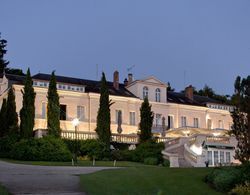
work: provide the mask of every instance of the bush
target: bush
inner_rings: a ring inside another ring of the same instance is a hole
[[[132,156],[132,161],[138,162],[142,162],[143,163],[146,158],[153,158],[157,159],[157,164],[162,163],[163,161],[162,155],[161,152],[164,148],[164,144],[162,143],[156,143],[152,141],[148,141],[143,143],[142,143],[133,151]]]
[[[95,158],[97,160],[109,159],[110,157],[110,150],[102,143],[98,140],[91,139],[87,140],[84,140],[80,142],[80,155],[83,156],[87,156],[91,159]]]
[[[250,185],[247,181],[244,185],[236,185],[236,187],[232,190],[230,194],[241,195],[249,195],[250,193]]]
[[[15,143],[17,142],[18,138],[19,137],[13,136],[6,136],[0,139],[0,157],[5,158],[9,158],[10,156],[10,152],[12,149]]]
[[[168,167],[170,167],[170,161],[166,159],[164,159],[163,164],[163,166]]]
[[[157,158],[149,157],[144,159],[144,164],[149,165],[157,165],[158,163],[158,159]]]
[[[10,153],[11,158],[18,160],[22,160],[41,161],[70,161],[72,157],[70,152],[65,144],[61,139],[48,136],[43,138],[37,139],[32,138],[28,139],[24,139],[14,145],[14,146]]]

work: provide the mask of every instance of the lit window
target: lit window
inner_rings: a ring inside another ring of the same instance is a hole
[[[143,99],[147,97],[148,97],[148,87],[144,87],[143,90]]]
[[[156,102],[160,102],[160,100],[161,92],[159,88],[157,88],[155,92],[155,100]]]
[[[135,125],[135,112],[130,112],[130,125]]]

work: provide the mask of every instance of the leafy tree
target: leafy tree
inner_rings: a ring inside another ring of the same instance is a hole
[[[19,133],[18,120],[18,116],[16,110],[15,94],[14,93],[13,88],[10,88],[8,92],[7,105],[6,119],[7,127],[7,131],[8,135],[18,135]]]
[[[23,106],[20,112],[20,118],[21,120],[20,125],[20,129],[21,137],[25,138],[29,138],[33,136],[34,121],[35,115],[35,94],[33,86],[32,77],[31,79],[30,69],[27,70],[27,71],[24,88],[24,91],[22,91],[23,97]]]
[[[55,72],[53,71],[51,76],[49,86],[47,100],[48,98],[47,113],[47,122],[48,134],[56,137],[60,137],[60,109],[59,96],[57,92],[56,81]]]
[[[103,72],[102,75],[100,90],[100,94],[99,107],[97,118],[97,124],[96,131],[98,135],[99,140],[103,143],[104,143],[107,148],[105,149],[109,150],[110,148],[110,140],[111,136],[110,123],[110,107],[112,104],[110,99],[109,101],[109,92],[105,75]]]
[[[242,163],[249,162],[250,158],[250,75],[246,78],[240,79],[242,78],[238,76],[236,79],[234,87],[235,87],[235,92],[232,98],[232,101],[235,107],[233,112],[231,114],[233,119],[233,123],[234,123],[232,127],[231,134],[235,136],[238,142],[238,143],[236,151],[236,156],[234,156],[242,162]]]
[[[3,100],[0,113],[0,125],[1,123],[0,128],[0,137],[4,137],[2,136],[6,135],[7,125],[6,116],[7,112],[7,108],[6,99],[3,99]]]
[[[152,139],[152,135],[151,131],[153,122],[153,117],[154,119],[153,112],[151,110],[151,105],[150,105],[147,97],[146,97],[143,102],[140,109],[140,116],[141,118],[139,126],[141,131],[140,136],[140,143],[148,141]]]
[[[1,39],[1,33],[0,36],[0,73],[3,73],[5,68],[6,68],[9,63],[8,61],[4,60],[4,55],[6,54],[7,50],[5,48],[7,45],[7,41],[5,39]]]
[[[168,82],[167,85],[167,91],[174,92],[175,91],[174,87],[173,89],[170,83],[171,82]]]

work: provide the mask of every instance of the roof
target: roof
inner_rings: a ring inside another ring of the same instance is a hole
[[[66,83],[70,84],[81,85],[85,86],[85,92],[100,93],[100,81],[89,80],[76,78],[61,76],[56,76],[56,78],[57,82],[62,83]],[[113,82],[107,82],[107,83],[109,90],[110,95],[120,96],[137,98],[136,96],[126,89],[124,84],[120,84],[119,86],[119,90],[116,90],[113,86]],[[47,74],[39,73],[35,75],[31,78],[38,80],[42,80],[49,81],[51,75]]]
[[[5,74],[5,77],[9,80],[16,84],[24,84],[25,78],[26,76],[15,75],[11,74]],[[3,74],[0,74],[0,78],[3,78]]]
[[[190,99],[185,96],[185,93],[172,92],[168,91],[167,97],[167,101],[171,103],[184,104],[188,105],[201,106],[206,106],[207,102],[208,103],[222,104],[223,103],[216,100],[212,99],[208,97],[196,95],[195,94],[193,100]]]

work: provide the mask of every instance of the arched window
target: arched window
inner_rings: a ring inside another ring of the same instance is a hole
[[[155,100],[156,102],[160,102],[161,100],[160,101],[161,92],[159,88],[157,88],[155,92]]]
[[[143,99],[146,97],[148,97],[148,87],[144,86],[146,87],[143,87]]]

